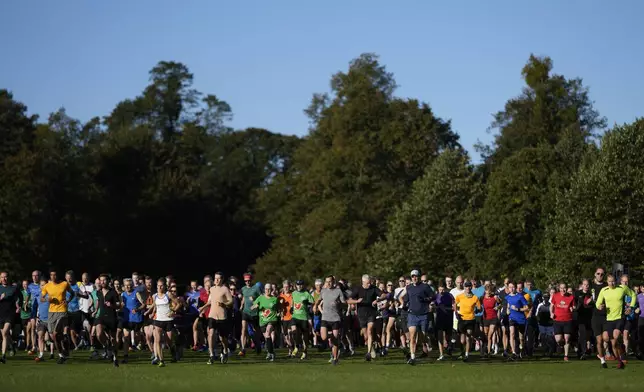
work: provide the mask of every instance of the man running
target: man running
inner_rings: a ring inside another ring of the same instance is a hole
[[[607,286],[601,290],[597,299],[596,306],[598,310],[606,310],[606,321],[604,327],[603,338],[604,342],[610,342],[612,346],[615,357],[618,362],[617,369],[625,369],[622,353],[622,348],[619,339],[622,334],[623,328],[623,323],[622,316],[630,314],[635,306],[635,294],[628,286],[617,286],[615,277],[612,275],[608,275],[607,280]],[[624,309],[625,300],[626,295],[630,297],[630,301],[625,311]],[[602,368],[606,368],[607,366],[604,358],[600,358]]]
[[[40,296],[40,283],[41,275],[40,271],[36,270],[31,273],[32,280],[27,289],[29,293],[31,313],[29,323],[27,327],[27,331],[32,337],[32,347],[29,352],[29,355],[33,355],[37,351],[37,315]]]
[[[48,328],[49,305],[48,298],[46,295],[46,301],[42,302],[38,300],[37,305],[37,315],[36,313],[37,321],[36,325],[38,340],[38,354],[35,359],[36,362],[41,362],[45,360],[44,355],[46,343],[49,339]],[[42,289],[47,284],[47,280],[43,277],[41,277],[40,286]],[[54,347],[53,343],[50,343],[50,359],[54,359],[54,355],[53,351]]]
[[[0,359],[0,363],[6,363],[6,353],[8,346],[12,344],[11,330],[16,312],[16,303],[19,307],[23,307],[23,298],[20,292],[20,287],[9,284],[9,276],[7,272],[0,272],[0,324],[2,339],[2,351]],[[12,347],[12,351],[15,353],[16,349]]]
[[[601,267],[596,269],[591,287],[593,311],[591,322],[593,333],[596,339],[596,348],[598,357],[605,365],[604,341],[603,338],[604,329],[604,325],[606,322],[606,309],[597,307],[597,299],[601,290],[608,285],[604,281],[605,270]]]
[[[193,351],[198,351],[201,334],[201,325],[199,321],[199,300],[201,292],[198,287],[198,280],[191,280],[189,290],[185,294],[185,300],[188,306],[188,310],[186,316],[192,326],[192,335],[193,343],[192,347]]]
[[[83,329],[83,319],[80,307],[80,297],[88,295],[85,293],[81,293],[80,288],[77,281],[75,281],[74,271],[70,270],[66,272],[65,278],[75,295],[67,295],[68,309],[68,333],[66,334],[67,338],[71,337],[71,341],[74,347],[74,350],[78,350],[80,346],[80,334]]]
[[[439,353],[438,361],[445,361],[445,348],[449,348],[448,353],[451,357],[451,339],[453,327],[453,317],[454,299],[451,294],[447,291],[447,286],[439,283],[438,292],[435,298],[436,318],[436,325],[438,341]]]
[[[358,314],[359,323],[365,337],[365,342],[367,345],[367,353],[365,357],[365,361],[371,361],[376,355],[373,345],[374,330],[373,328],[376,318],[377,312],[375,308],[378,300],[382,299],[387,295],[381,292],[378,288],[371,285],[371,279],[369,275],[362,275],[362,285],[355,290],[351,299],[347,299],[347,303],[356,305]]]
[[[566,284],[560,282],[559,287],[559,291],[551,298],[550,311],[552,320],[554,320],[554,334],[556,343],[561,346],[563,339],[564,353],[564,361],[569,361],[569,353],[570,341],[572,333],[572,321],[573,311],[576,305],[575,302],[575,297],[567,292]]]
[[[250,325],[253,328],[254,332],[253,336],[255,349],[258,354],[261,353],[260,335],[259,328],[259,314],[257,308],[253,309],[254,301],[261,296],[261,292],[257,286],[253,284],[252,277],[250,273],[243,274],[244,283],[244,287],[241,288],[242,298],[241,309],[242,307],[242,314],[241,335],[240,339],[241,349],[238,355],[241,356],[245,356],[245,352],[248,339],[248,329]]]
[[[132,334],[136,335],[141,331],[143,324],[143,312],[146,306],[144,302],[140,300],[140,293],[134,291],[133,280],[129,279],[124,279],[124,290],[121,295],[122,307],[122,313],[117,330],[117,344],[121,339],[123,344],[124,357],[121,363],[128,364],[129,346],[131,341],[130,336]],[[124,338],[120,339],[121,335]]]
[[[228,341],[229,321],[227,317],[227,308],[231,306],[233,302],[232,296],[229,289],[224,284],[224,278],[223,273],[217,272],[214,276],[214,285],[210,288],[209,307],[209,320],[208,341],[210,352],[210,356],[208,364],[213,364],[214,362],[216,339],[215,338],[215,330],[222,345],[222,351],[219,359],[222,364],[228,363]]]
[[[340,303],[346,303],[344,294],[340,288],[336,287],[335,279],[331,274],[325,278],[325,285],[321,292],[320,296],[314,305],[314,312],[321,304],[321,337],[322,341],[330,340],[332,348],[332,354],[331,363],[336,366],[339,360],[339,335],[342,324]],[[332,333],[329,335],[329,330]]]
[[[309,339],[309,314],[308,309],[309,305],[313,305],[314,301],[312,295],[305,289],[303,280],[296,280],[296,290],[292,293],[293,303],[293,323],[291,328],[294,341],[294,355],[297,355],[297,345],[300,341],[302,345],[302,354],[300,358],[302,360],[306,359]]]
[[[538,322],[536,316],[536,306],[542,302],[542,292],[534,286],[534,282],[530,279],[526,279],[524,292],[530,296],[530,311],[527,316],[526,325],[526,352],[529,357],[533,355],[539,333]]]
[[[509,316],[509,336],[512,355],[508,358],[515,361],[518,357],[516,343],[518,334],[519,347],[523,347],[526,319],[525,312],[529,309],[528,302],[525,297],[517,292],[515,284],[511,281],[508,285],[510,292],[505,299]]]
[[[462,353],[459,358],[465,362],[469,361],[469,354],[471,347],[473,333],[476,327],[475,316],[476,310],[481,308],[480,299],[472,293],[472,283],[468,281],[464,285],[464,292],[455,298],[454,305],[454,311],[458,313],[459,317],[459,321],[458,328],[460,335]]]
[[[67,310],[67,302],[66,298],[68,293],[73,297],[75,294],[66,280],[58,283],[56,271],[50,271],[50,280],[41,290],[41,302],[49,301],[48,330],[54,342],[55,347],[59,353],[58,363],[62,364],[68,359],[68,349],[65,344],[63,337],[63,333],[68,321]]]
[[[414,269],[411,273],[411,285],[407,286],[400,295],[399,300],[402,307],[404,304],[403,296],[407,298],[408,306],[407,324],[410,337],[410,355],[407,363],[413,366],[416,362],[416,348],[420,342],[421,348],[424,341],[427,341],[427,335],[429,327],[429,306],[433,298],[433,293],[428,285],[420,281],[420,272]]]
[[[281,291],[278,298],[280,304],[281,330],[284,342],[288,349],[288,358],[293,357],[293,340],[291,335],[292,317],[293,300],[291,292],[291,284],[289,280],[282,281],[283,282]]]
[[[97,337],[99,341],[106,349],[108,353],[111,351],[112,362],[114,367],[118,367],[116,336],[117,334],[117,314],[121,309],[122,300],[116,290],[109,287],[109,276],[105,274],[100,276],[100,288],[97,293],[98,303],[98,307],[100,310],[100,316],[97,321]]]
[[[80,298],[79,299],[79,308],[81,312],[82,322],[82,329],[81,346],[94,346],[93,337],[91,331],[94,324],[94,320],[92,316],[94,304],[93,305],[92,294],[95,289],[89,278],[89,273],[82,273],[81,280],[79,287]]]

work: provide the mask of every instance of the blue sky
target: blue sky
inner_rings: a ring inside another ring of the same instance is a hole
[[[487,142],[492,138],[486,131],[493,114],[522,89],[520,70],[531,53],[552,56],[557,74],[583,77],[600,112],[608,118],[609,124],[629,122],[644,114],[644,54],[642,50],[644,2],[636,0],[613,2],[595,0],[489,1],[322,1],[241,1],[95,0],[72,0],[50,1],[8,0],[0,2],[0,88],[9,88],[19,100],[27,104],[30,112],[45,116],[63,105],[71,115],[83,120],[108,114],[118,101],[139,94],[147,83],[147,72],[160,60],[180,61],[188,65],[195,76],[195,87],[203,92],[215,94],[230,103],[236,115],[232,124],[237,129],[253,126],[283,133],[305,135],[309,124],[303,112],[313,93],[328,91],[331,74],[346,69],[349,61],[364,52],[376,52],[397,78],[399,96],[412,97],[428,102],[439,116],[450,120],[469,151],[478,139]]]

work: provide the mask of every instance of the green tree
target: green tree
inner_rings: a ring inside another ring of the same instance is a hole
[[[384,276],[392,276],[407,273],[413,268],[418,268],[432,276],[441,276],[446,273],[461,272],[468,270],[460,245],[462,234],[460,229],[463,222],[463,214],[468,206],[473,188],[473,174],[466,155],[457,150],[446,150],[429,166],[424,176],[414,182],[410,194],[405,201],[393,214],[389,220],[386,240],[376,243],[373,250],[372,259],[378,273]]]
[[[353,278],[367,270],[367,250],[386,230],[386,218],[405,197],[412,183],[423,174],[425,169],[445,148],[458,147],[458,136],[451,131],[449,123],[435,116],[429,106],[412,99],[401,99],[393,96],[396,85],[392,74],[388,72],[375,55],[365,54],[351,62],[348,72],[339,72],[331,78],[331,95],[315,94],[307,111],[312,125],[310,134],[296,151],[292,166],[285,178],[276,179],[266,192],[276,194],[264,197],[277,203],[283,202],[278,217],[271,217],[271,233],[274,237],[271,248],[255,267],[259,275],[271,279],[300,276],[311,278],[328,271]]]
[[[556,200],[556,214],[552,224],[548,226],[545,244],[545,258],[542,268],[544,274],[572,279],[590,275],[596,266],[603,266],[610,269],[613,263],[626,264],[636,269],[641,268],[644,257],[644,252],[641,245],[644,241],[644,143],[644,119],[639,119],[633,123],[616,127],[608,132],[602,140],[601,149],[590,161],[582,164],[580,170],[573,178],[571,188],[559,194]]]

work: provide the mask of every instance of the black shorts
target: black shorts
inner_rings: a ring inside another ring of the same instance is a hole
[[[526,326],[525,322],[521,323],[514,320],[509,320],[509,326],[514,327],[516,331],[517,329],[522,335],[525,331]]]
[[[408,331],[408,326],[407,321],[408,317],[407,313],[402,313],[396,318],[395,325],[396,330],[397,330],[402,333],[407,333]]]
[[[219,335],[222,336],[227,336],[229,332],[230,328],[229,327],[230,324],[228,320],[218,320],[210,318],[208,320],[208,328],[216,330]]]
[[[76,312],[70,312],[68,315],[68,324],[70,329],[75,332],[79,333],[82,331],[83,327],[83,317],[82,312],[78,311]]]
[[[485,319],[482,321],[484,327],[496,326],[500,325],[498,324],[500,323],[498,318],[494,318],[496,319]]]
[[[81,312],[82,323],[84,324],[86,320],[88,322],[90,326],[94,325],[94,317],[89,313]]]
[[[293,324],[293,320],[292,319],[290,320],[281,320],[281,327],[286,329],[289,330]]]
[[[382,318],[379,318],[377,317],[374,322],[373,327],[374,331],[377,333],[381,333],[383,329],[384,321]]]
[[[466,334],[468,330],[472,331],[472,333],[475,329],[476,325],[476,321],[474,320],[459,320],[458,325],[458,329],[459,333],[464,334]]]
[[[266,333],[267,327],[272,324],[273,330],[276,330],[278,323],[275,321],[272,322],[269,322],[266,324],[260,327],[262,333]]]
[[[135,332],[139,332],[142,328],[143,324],[143,321],[138,323],[126,321],[122,319],[120,319],[118,323],[118,329],[131,331]]]
[[[242,321],[245,321],[254,325],[258,325],[259,321],[259,316],[257,315],[254,316],[244,312],[242,312]]]
[[[451,333],[453,329],[453,314],[448,314],[450,315],[442,315],[444,316],[437,315],[436,320],[436,328],[438,331],[449,332]]]
[[[7,324],[13,325],[14,323],[14,317],[16,317],[12,314],[0,314],[0,328]]]
[[[173,330],[174,326],[174,322],[172,321],[162,321],[154,320],[153,323],[154,327],[159,328],[164,332],[170,332]]]
[[[573,322],[571,321],[554,321],[553,326],[554,331],[554,335],[572,335],[573,329]]]
[[[504,327],[508,328],[510,326],[509,317],[508,315],[502,315],[501,321],[500,324]]]
[[[376,319],[376,311],[373,307],[360,307],[357,312],[358,316],[359,324],[360,328],[367,328],[368,323],[374,323]]]
[[[593,331],[594,336],[601,336],[605,330],[604,325],[606,321],[606,317],[601,315],[593,315],[592,319],[591,320],[591,327]]]
[[[97,324],[102,326],[104,331],[109,333],[110,332],[114,333],[117,329],[117,321],[115,318],[107,317],[99,317]]]
[[[628,331],[631,334],[635,333],[635,332],[637,329],[638,324],[637,320],[633,320],[625,319],[624,322],[624,326],[623,330],[624,332]]]
[[[300,331],[308,331],[309,329],[309,321],[307,320],[293,319],[292,321],[294,326]]]
[[[321,328],[326,328],[328,332],[328,330],[340,330],[342,325],[340,321],[328,321],[322,320],[321,323]]]
[[[604,332],[606,332],[611,336],[613,335],[614,331],[614,330],[618,330],[623,333],[624,327],[624,321],[621,319],[613,321],[606,321],[604,324]]]

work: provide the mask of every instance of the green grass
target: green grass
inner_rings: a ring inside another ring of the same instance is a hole
[[[499,359],[479,362],[477,355],[467,364],[459,361],[436,363],[435,358],[423,359],[414,367],[404,364],[401,352],[396,352],[367,364],[357,352],[356,357],[343,359],[337,367],[327,364],[328,354],[315,352],[307,362],[284,358],[284,352],[279,353],[275,363],[264,362],[264,357],[250,353],[243,359],[231,358],[228,364],[206,365],[206,355],[189,353],[183,362],[160,368],[149,364],[147,353],[134,354],[130,359],[131,363],[114,369],[109,362],[87,360],[87,352],[75,353],[66,365],[58,365],[53,361],[36,363],[24,354],[8,358],[7,365],[0,365],[1,391],[103,391],[188,391],[223,390],[227,392],[279,390],[300,391],[423,391],[432,390],[485,391],[508,387],[522,392],[555,390],[616,391],[640,390],[644,382],[644,363],[632,359],[623,371],[615,369],[616,362],[609,362],[609,369],[601,370],[598,360],[564,362],[546,359],[506,363]]]

